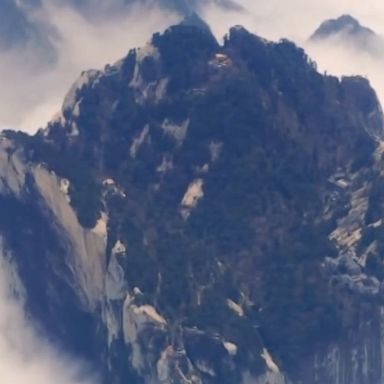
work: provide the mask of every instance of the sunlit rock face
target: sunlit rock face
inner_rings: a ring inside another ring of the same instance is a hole
[[[34,136],[4,131],[0,145],[0,233],[17,269],[24,290],[27,310],[51,339],[76,356],[86,358],[103,377],[103,384],[156,384],[160,383],[233,384],[380,384],[384,381],[383,320],[383,174],[382,113],[375,94],[365,79],[357,77],[339,79],[319,74],[304,52],[289,41],[271,43],[239,27],[232,28],[220,46],[207,28],[185,22],[153,37],[151,42],[101,71],[85,71],[70,90],[57,117]]]

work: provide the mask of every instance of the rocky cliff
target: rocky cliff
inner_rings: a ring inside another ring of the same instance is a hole
[[[339,79],[321,75],[303,50],[286,40],[273,44],[239,27],[232,28],[220,46],[207,29],[183,24],[156,35],[146,47],[130,51],[126,58],[100,71],[85,71],[69,92],[57,117],[33,137],[9,131],[3,133],[0,145],[0,235],[25,288],[27,309],[49,336],[67,350],[90,361],[102,373],[105,383],[298,384],[378,384],[384,381],[383,257],[383,121],[381,108],[367,80],[357,77]]]

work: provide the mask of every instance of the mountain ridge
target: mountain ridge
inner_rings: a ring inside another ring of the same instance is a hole
[[[334,19],[327,20],[322,23],[309,38],[309,42],[317,44],[327,43],[334,44],[342,44],[347,47],[352,48],[360,52],[366,52],[375,56],[381,56],[383,51],[384,43],[383,37],[371,29],[363,25],[355,18],[346,14]]]
[[[358,35],[364,35],[364,37],[371,37],[376,34],[374,31],[368,28],[361,25],[359,21],[355,18],[349,15],[345,14],[335,19],[331,19],[324,21],[314,33],[311,37],[311,39],[318,39],[330,37],[335,34]]]
[[[122,60],[99,71],[84,72],[67,97],[59,117],[34,136],[5,131],[1,145],[0,232],[16,263],[27,293],[28,310],[52,336],[70,350],[88,359],[103,372],[105,383],[218,383],[289,384],[325,382],[329,384],[379,384],[383,376],[380,361],[381,277],[381,250],[382,146],[383,117],[376,95],[365,78],[357,77],[338,78],[321,75],[303,50],[287,40],[272,44],[240,27],[232,28],[221,46],[210,33],[192,25],[177,25],[154,37],[146,47],[132,51]],[[370,367],[368,371],[354,360],[354,353]]]

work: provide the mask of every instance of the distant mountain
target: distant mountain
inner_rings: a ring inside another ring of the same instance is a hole
[[[383,384],[384,223],[383,117],[377,98],[366,79],[358,77],[336,78],[319,74],[305,52],[287,40],[272,44],[240,27],[232,28],[221,46],[207,29],[185,22],[153,36],[151,42],[101,71],[84,71],[66,97],[60,114],[35,136],[5,131],[0,140],[0,245],[16,267],[25,289],[28,314],[57,342],[76,355],[88,359],[103,375],[103,384]]]
[[[384,39],[372,30],[360,24],[358,20],[349,15],[343,15],[336,19],[331,19],[323,22],[310,38],[310,41],[315,42],[324,42],[343,43],[355,48],[373,53],[377,53],[384,52]]]
[[[361,25],[358,20],[349,15],[344,15],[336,19],[328,20],[322,23],[312,36],[311,39],[324,39],[340,35],[347,37],[356,37],[369,38],[376,35],[372,30]]]
[[[0,51],[18,47],[21,48],[28,45],[34,48],[42,51],[42,55],[47,54],[54,56],[52,41],[52,36],[55,32],[51,25],[49,20],[42,20],[34,16],[42,6],[41,0],[2,0],[0,3]],[[86,18],[93,20],[106,17],[110,13],[126,8],[128,11],[130,6],[137,4],[162,6],[161,7],[175,11],[187,17],[191,20],[197,8],[202,4],[202,0],[161,0],[157,1],[153,0],[102,0],[98,1],[90,0],[52,0],[53,4],[69,6],[77,10]],[[231,0],[210,0],[214,4],[224,7],[233,7],[237,5]]]

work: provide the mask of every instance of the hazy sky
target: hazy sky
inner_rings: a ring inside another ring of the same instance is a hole
[[[82,70],[94,68],[99,69],[103,68],[105,64],[114,62],[126,55],[130,48],[142,45],[149,40],[151,35],[155,32],[164,30],[169,25],[178,21],[178,16],[154,8],[135,7],[128,13],[123,10],[108,13],[108,17],[93,22],[86,19],[72,8],[68,6],[54,6],[52,0],[45,0],[45,6],[41,12],[29,15],[34,22],[44,24],[48,19],[55,33],[48,34],[58,54],[58,60],[56,64],[48,66],[46,57],[36,56],[36,50],[34,46],[0,53],[0,129],[11,128],[26,130],[32,132],[44,125],[59,109],[65,94]]]
[[[124,56],[130,48],[143,45],[155,31],[160,31],[178,20],[178,16],[155,8],[137,7],[129,13],[122,11],[108,13],[108,17],[103,18],[94,23],[86,19],[69,7],[54,6],[55,0],[44,0],[45,5],[42,12],[29,15],[32,20],[42,23],[48,19],[56,31],[51,37],[58,53],[58,61],[53,67],[47,68],[44,57],[37,57],[34,47],[0,54],[0,128],[13,128],[26,130],[32,132],[44,125],[60,108],[64,95],[82,70],[93,68],[101,69],[107,63],[113,62]],[[241,24],[253,32],[270,39],[289,38],[306,48],[312,58],[318,62],[320,71],[327,71],[336,75],[349,74],[361,74],[367,76],[378,91],[379,96],[384,102],[384,78],[381,74],[384,61],[337,46],[309,46],[307,39],[323,20],[348,13],[356,17],[365,25],[379,32],[383,32],[384,12],[384,2],[377,0],[267,0],[237,0],[243,7],[243,11],[225,11],[215,6],[205,6],[200,12],[209,23],[218,38],[222,37],[232,25]]]
[[[322,21],[339,16],[346,13],[356,17],[364,24],[368,24],[374,29],[380,32],[384,19],[384,2],[379,0],[320,0],[287,0],[283,1],[279,0],[270,0],[266,1],[258,0],[237,0],[245,10],[241,12],[229,11],[221,10],[213,6],[208,6],[203,9],[204,16],[214,28],[215,32],[219,35],[224,35],[229,26],[236,24],[240,24],[257,33],[267,38],[274,39],[283,37],[287,37],[296,41],[304,41]]]
[[[217,36],[223,36],[231,25],[241,24],[251,31],[268,39],[277,40],[281,38],[289,38],[305,48],[312,59],[316,61],[320,72],[326,71],[337,76],[346,75],[362,75],[368,78],[375,89],[383,105],[384,102],[384,54],[380,57],[359,51],[336,42],[325,44],[310,44],[307,39],[324,20],[338,17],[344,14],[350,14],[355,17],[364,25],[374,30],[379,34],[384,34],[384,1],[378,0],[288,0],[284,1],[278,0],[263,1],[259,0],[237,0],[243,7],[244,11],[227,11],[208,6],[203,9],[202,13],[211,26]]]
[[[57,34],[53,40],[58,53],[58,62],[52,66],[47,66],[46,57],[36,57],[36,51],[31,47],[0,54],[0,128],[16,128],[33,132],[44,125],[60,108],[64,95],[83,69],[100,68],[124,56],[131,47],[143,45],[150,37],[153,32],[160,31],[179,19],[176,15],[153,8],[136,8],[129,14],[124,12],[110,13],[108,17],[93,24],[69,7],[55,7],[47,0],[43,12],[29,16],[36,21],[50,20]],[[384,102],[384,59],[370,56],[336,44],[324,46],[310,46],[306,40],[323,20],[348,13],[356,17],[365,25],[380,33],[384,32],[384,1],[380,0],[239,0],[245,10],[240,12],[226,11],[210,6],[200,10],[218,37],[222,37],[231,25],[242,24],[253,32],[271,39],[287,37],[304,46],[319,65],[321,71],[326,70],[337,75],[348,74],[362,74],[368,76]],[[7,264],[0,256],[0,382],[14,384],[95,384],[95,379],[81,379],[80,367],[47,344],[34,330],[32,325],[26,319],[21,302],[14,299],[11,295],[15,279]]]

